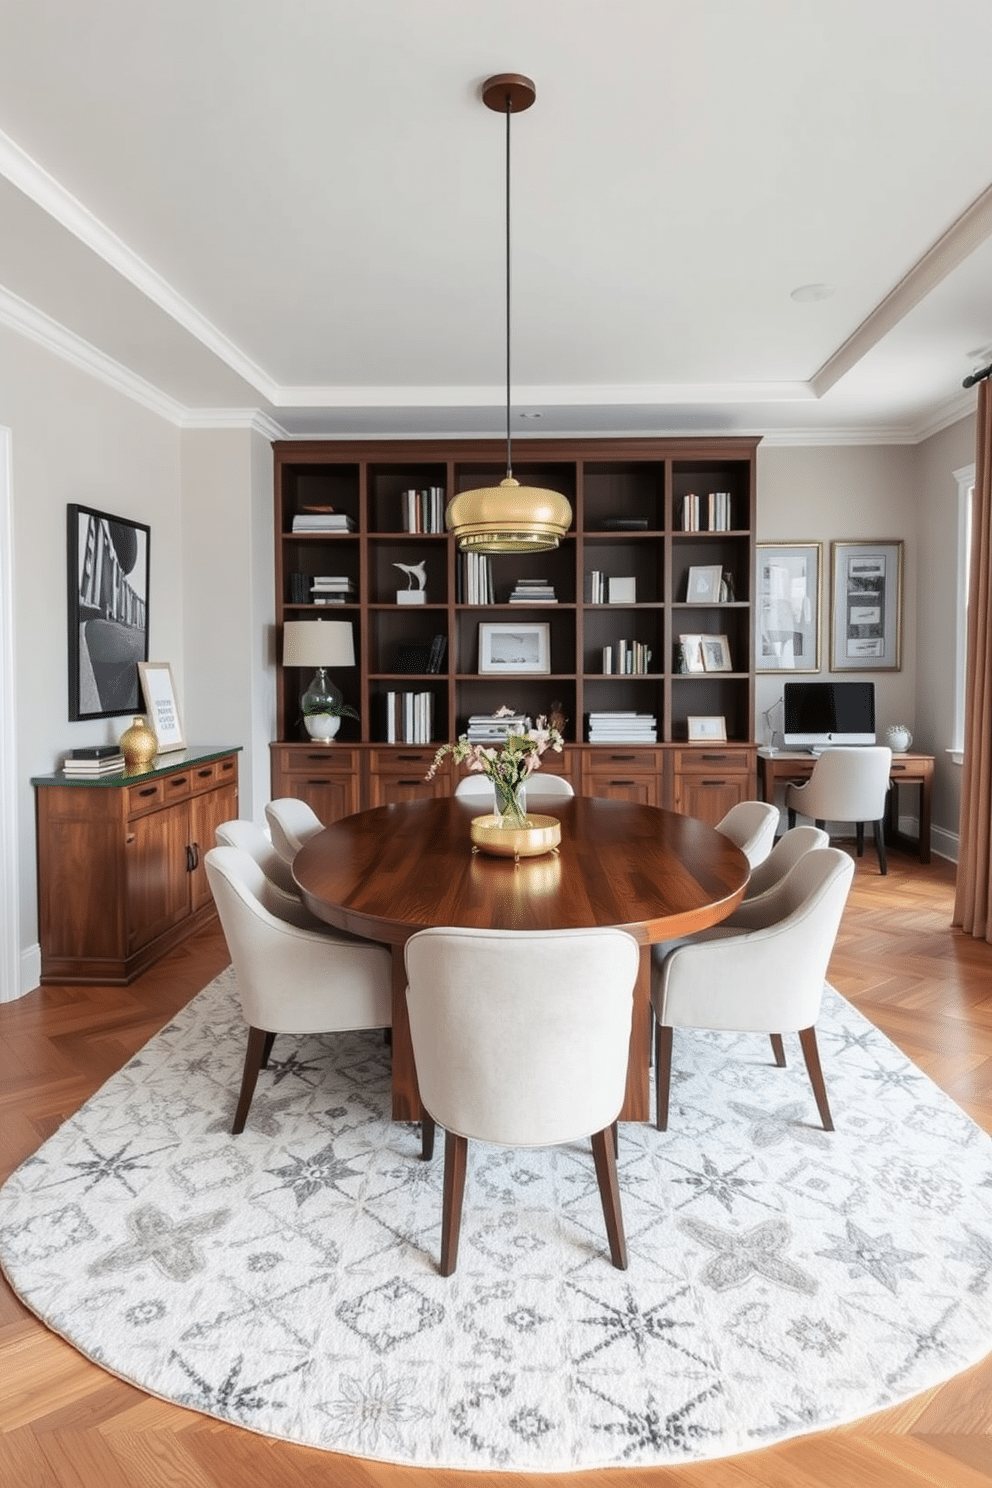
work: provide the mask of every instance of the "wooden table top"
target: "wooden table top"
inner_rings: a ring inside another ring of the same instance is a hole
[[[750,872],[745,855],[722,834],[698,820],[654,807],[587,797],[541,797],[538,781],[528,782],[528,811],[561,818],[562,838],[558,854],[515,862],[473,853],[469,830],[472,818],[481,814],[479,801],[456,796],[383,806],[344,818],[310,839],[294,860],[293,874],[311,911],[335,926],[387,944],[400,945],[417,929],[439,925],[501,929],[557,929],[612,926],[623,928],[645,945],[698,931],[725,918],[741,899]]]

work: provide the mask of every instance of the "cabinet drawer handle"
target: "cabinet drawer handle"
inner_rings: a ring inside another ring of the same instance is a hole
[[[170,790],[173,789],[180,789],[188,784],[188,777],[184,776],[176,776],[168,779],[166,783],[166,788]]]
[[[703,753],[701,757],[705,762],[724,762],[728,756],[722,753]]]
[[[135,833],[128,833],[125,838],[125,844],[128,845],[132,844],[136,840]]]
[[[154,797],[157,793],[157,788],[153,786],[139,790],[138,795],[141,797]]]
[[[401,754],[396,757],[401,761],[408,762],[419,762],[422,757],[416,754]]]
[[[726,779],[704,779],[699,783],[703,786],[712,787],[724,786],[728,783]]]
[[[193,854],[193,850],[191,846],[187,845],[185,850],[186,858],[186,864],[187,872],[192,872],[194,868]]]
[[[305,783],[310,786],[322,787],[329,783],[325,777],[313,779],[315,778],[308,779]]]
[[[312,753],[305,756],[309,761],[325,763],[327,759],[326,754]]]
[[[611,754],[610,757],[611,761],[617,762],[626,761],[632,761],[637,757],[632,754]]]
[[[401,779],[396,783],[402,786],[417,786],[423,783],[420,777],[412,779]]]
[[[213,768],[209,766],[197,771],[199,778],[203,779],[210,778],[213,772]]]
[[[902,764],[893,764],[891,767],[890,773],[904,772],[906,770],[906,766]]]
[[[622,787],[634,786],[638,783],[633,780],[614,779],[609,782],[611,786],[624,786]]]

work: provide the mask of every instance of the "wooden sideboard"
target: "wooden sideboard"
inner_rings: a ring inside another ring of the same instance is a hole
[[[917,844],[911,844],[898,833],[897,791],[890,789],[886,822],[886,840],[897,845],[917,846],[920,862],[929,863],[931,858],[930,837],[934,756],[908,752],[893,755],[890,772],[891,785],[909,784],[919,788],[919,838]],[[809,778],[816,762],[816,758],[806,751],[777,751],[773,754],[761,747],[757,755],[759,788],[762,800],[774,801],[776,787],[791,780],[799,781]]]
[[[62,773],[33,778],[36,808],[39,924],[42,983],[128,984],[215,913],[203,863],[205,852],[214,845],[215,826],[238,815],[238,749],[202,746],[157,758],[149,767],[99,779],[69,779]]]

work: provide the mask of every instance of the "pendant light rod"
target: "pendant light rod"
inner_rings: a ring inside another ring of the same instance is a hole
[[[509,92],[506,99],[505,162],[505,352],[506,374],[506,469],[507,477],[512,477],[511,424],[511,124],[512,110]]]

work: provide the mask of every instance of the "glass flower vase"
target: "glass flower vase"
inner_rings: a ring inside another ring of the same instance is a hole
[[[521,783],[512,784],[494,778],[493,783],[495,798],[495,814],[498,826],[510,829],[517,829],[525,827],[527,823],[526,794],[525,784]]]

